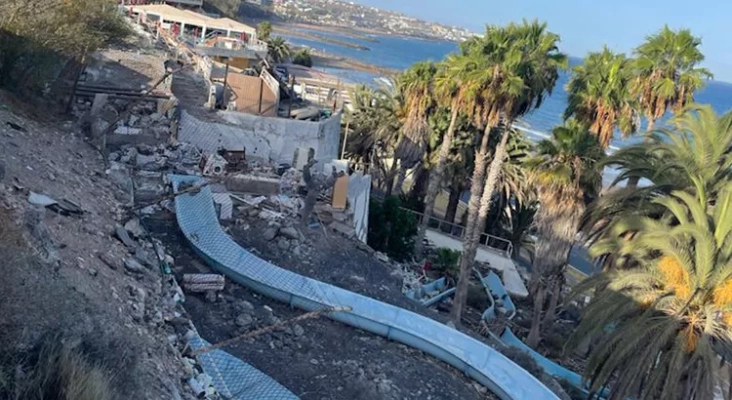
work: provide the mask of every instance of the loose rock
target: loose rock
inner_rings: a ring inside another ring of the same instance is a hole
[[[238,327],[246,327],[252,324],[253,320],[252,316],[246,313],[242,314],[241,314],[236,318],[235,322]]]
[[[136,273],[143,273],[145,269],[141,264],[134,259],[132,258],[129,258],[125,259],[124,264],[125,269],[131,272]]]
[[[295,227],[284,227],[279,230],[279,234],[289,239],[295,240],[300,239],[300,234]]]
[[[263,234],[263,238],[268,241],[270,241],[274,239],[277,235],[278,231],[278,229],[274,227],[269,227],[271,228],[266,229]]]

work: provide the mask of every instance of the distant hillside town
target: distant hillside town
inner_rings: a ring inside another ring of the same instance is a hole
[[[366,6],[352,2],[347,2],[332,0],[247,0],[266,6],[272,3],[272,11],[280,17],[288,20],[312,24],[336,26],[372,30],[381,33],[453,41],[461,41],[474,35],[465,28],[448,26],[422,20],[402,14]]]

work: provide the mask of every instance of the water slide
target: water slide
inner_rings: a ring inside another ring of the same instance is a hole
[[[564,379],[577,389],[582,390],[585,394],[589,394],[589,387],[583,382],[582,377],[578,374],[565,368],[541,355],[526,345],[517,337],[513,333],[510,328],[506,328],[501,335],[500,338],[504,344],[515,347],[529,354],[546,373],[558,379]],[[609,389],[603,389],[600,394],[601,399],[609,396]]]
[[[493,317],[495,317],[495,312],[500,312],[506,316],[506,318],[510,320],[514,318],[516,314],[516,308],[501,281],[500,277],[491,270],[485,277],[481,277],[476,271],[478,277],[486,289],[488,296],[489,294],[493,310]],[[482,318],[486,319],[491,314],[486,315],[489,310],[486,310]]]
[[[366,330],[421,350],[453,366],[485,386],[503,400],[559,400],[555,394],[529,373],[491,347],[439,322],[404,309],[306,277],[278,267],[259,258],[236,244],[219,226],[210,188],[204,187],[196,193],[179,195],[175,200],[177,219],[180,229],[195,251],[212,267],[237,282],[269,297],[308,311],[340,306],[349,306],[353,311],[330,314],[331,318],[354,327]],[[183,184],[189,185],[200,182],[201,178],[188,176],[170,175],[175,191]],[[258,398],[260,392],[248,392],[245,387],[237,393],[237,399]],[[288,393],[281,393],[283,399],[290,399]]]

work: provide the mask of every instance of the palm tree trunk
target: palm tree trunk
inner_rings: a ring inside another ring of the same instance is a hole
[[[647,117],[648,121],[648,127],[646,132],[644,136],[644,143],[647,145],[650,141],[651,137],[655,124],[655,120],[651,117]],[[626,187],[633,188],[637,188],[639,181],[639,177],[634,176],[630,178],[629,177]]]
[[[536,348],[541,338],[540,334],[541,322],[541,317],[547,289],[544,281],[539,281],[537,285],[536,291],[534,295],[534,309],[532,318],[532,322],[529,334],[526,339],[526,343],[529,347]]]
[[[487,178],[481,194],[475,196],[478,191],[471,189],[471,197],[469,207],[469,214],[471,210],[470,205],[477,208],[477,219],[471,214],[469,215],[467,232],[463,242],[463,250],[460,263],[460,279],[457,286],[452,317],[455,322],[459,321],[463,306],[467,298],[468,283],[472,266],[476,256],[480,238],[485,228],[493,194],[497,183],[505,156],[508,137],[510,132],[507,128],[503,133],[502,138],[490,166]],[[486,150],[480,160],[482,165],[480,170],[484,172],[487,156],[487,145]],[[487,143],[487,138],[490,132],[487,127],[483,141]],[[477,181],[474,173],[473,186],[483,178],[481,175]],[[471,230],[470,221],[475,221]],[[476,169],[478,166],[478,157],[476,157]],[[475,207],[479,203],[479,207]]]
[[[403,194],[404,192],[403,188],[406,177],[407,172],[407,168],[400,162],[399,172],[397,177],[396,186],[396,194],[399,195]]]
[[[444,220],[449,223],[454,223],[455,218],[460,201],[460,197],[462,193],[462,189],[460,185],[452,186],[450,192],[447,206]],[[447,224],[443,227],[443,231],[447,230],[452,231],[452,226]]]
[[[414,199],[415,203],[423,206],[425,201],[426,193],[429,184],[431,173],[432,171],[423,164],[418,167],[415,176],[413,184],[410,190],[410,199]]]
[[[556,310],[559,300],[561,293],[562,284],[563,276],[558,276],[551,280],[550,288],[547,292],[551,296],[549,299],[549,304],[546,310],[543,323],[540,328],[540,332],[545,331],[554,323],[556,316]]]
[[[451,312],[451,318],[457,326],[460,322],[462,311],[467,299],[467,295],[469,280],[477,249],[479,235],[476,237],[473,233],[476,227],[476,221],[479,210],[479,201],[483,192],[483,185],[486,169],[489,138],[491,128],[486,125],[481,143],[481,146],[475,157],[475,165],[471,182],[471,194],[468,206],[468,212],[466,221],[465,233],[463,236],[463,252],[460,259],[460,270],[456,292]],[[472,258],[465,257],[472,252]]]
[[[391,196],[394,186],[394,181],[396,177],[397,171],[397,164],[398,162],[395,158],[385,179],[385,189],[384,187],[386,197]]]
[[[434,203],[439,192],[443,177],[446,163],[450,152],[455,131],[459,110],[455,102],[453,102],[451,120],[446,134],[443,138],[435,168],[430,178],[425,200],[425,206],[423,218],[418,228],[417,237],[415,241],[414,252],[417,259],[421,259],[423,254],[423,243],[428,225],[433,213]]]

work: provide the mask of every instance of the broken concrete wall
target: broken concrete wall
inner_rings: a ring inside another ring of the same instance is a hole
[[[367,238],[370,193],[371,187],[371,179],[370,175],[364,175],[358,171],[349,176],[348,197],[349,211],[353,213],[353,225],[356,233],[356,237],[366,244]]]
[[[327,119],[319,121],[303,121],[222,111],[218,113],[232,124],[227,124],[202,121],[184,112],[181,118],[179,140],[192,143],[205,151],[215,151],[222,147],[228,150],[246,150],[247,157],[253,157],[272,162],[293,164],[296,148],[312,148],[314,152],[314,160],[328,162],[337,158],[340,139],[340,128],[341,114],[337,113]]]
[[[271,118],[233,112],[221,112],[222,116],[228,121],[238,125],[260,137],[265,138],[270,145],[270,161],[279,162],[293,163],[296,148],[311,148],[315,151],[314,160],[328,162],[337,158],[340,138],[341,113],[336,113],[329,118],[318,121],[306,121],[281,118]]]

